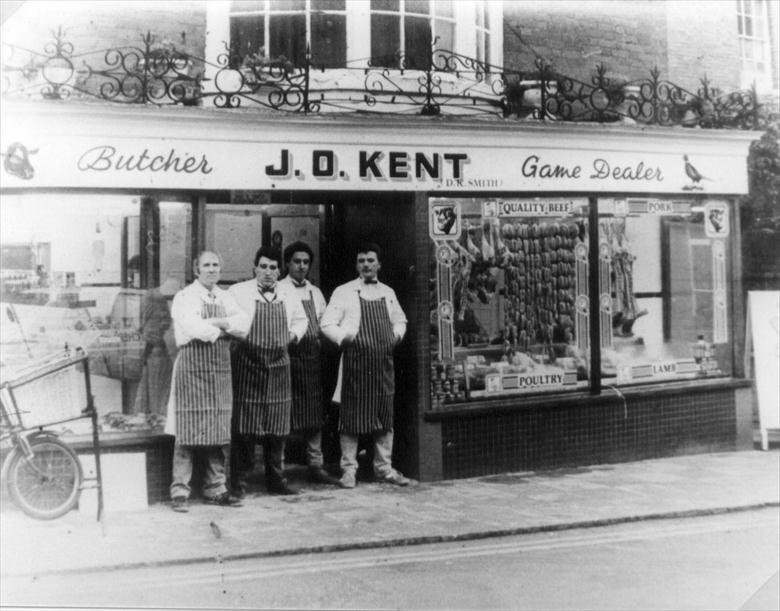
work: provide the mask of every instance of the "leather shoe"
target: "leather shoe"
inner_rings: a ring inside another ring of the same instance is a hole
[[[318,483],[336,486],[340,486],[341,484],[340,480],[332,476],[321,466],[314,467],[310,467],[308,473],[309,482]]]
[[[299,491],[290,487],[286,479],[282,479],[277,481],[267,482],[267,489],[269,493],[279,495],[295,495],[299,494]]]
[[[387,473],[377,476],[377,481],[381,483],[386,483],[395,485],[400,486],[408,486],[412,481],[401,474],[401,473],[393,469]]]
[[[356,487],[356,477],[354,473],[350,472],[345,472],[342,476],[339,482],[342,488],[351,489]]]
[[[172,498],[171,507],[173,511],[181,513],[186,513],[189,511],[188,498],[181,496]]]
[[[232,507],[241,507],[243,504],[241,500],[234,497],[227,492],[221,494],[213,497],[204,497],[204,504]]]

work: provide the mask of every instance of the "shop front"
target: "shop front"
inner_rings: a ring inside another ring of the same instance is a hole
[[[736,196],[747,191],[746,151],[754,135],[745,132],[571,124],[358,116],[295,118],[197,108],[155,109],[40,103],[4,107],[2,206],[2,370],[70,343],[88,349],[96,405],[102,417],[101,441],[108,452],[145,451],[150,501],[165,498],[172,438],[162,433],[175,351],[168,308],[174,292],[192,281],[191,259],[200,249],[216,250],[223,259],[223,286],[250,278],[254,253],[260,245],[284,246],[300,238],[315,251],[312,279],[326,294],[355,275],[354,247],[365,238],[377,242],[385,252],[379,277],[395,289],[411,325],[396,355],[396,462],[400,469],[424,480],[635,459],[686,452],[732,449],[752,443],[750,387],[740,370],[744,318],[740,298]],[[327,347],[325,394],[335,386],[336,349]]]

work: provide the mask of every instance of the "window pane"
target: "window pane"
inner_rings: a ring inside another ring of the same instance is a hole
[[[372,11],[391,11],[398,12],[400,9],[400,5],[399,0],[371,0],[370,7]]]
[[[530,201],[521,199],[497,200],[462,198],[432,198],[429,205],[433,255],[431,303],[432,364],[431,389],[434,409],[444,404],[537,392],[557,392],[585,387],[588,383],[588,325],[574,304],[588,299],[587,220],[587,200],[583,198],[555,198],[557,216],[527,216]],[[540,200],[533,200],[535,209]]]
[[[486,37],[484,31],[477,31],[476,52],[476,56],[477,60],[482,62],[486,61],[485,54],[485,41]]]
[[[264,12],[265,4],[263,0],[235,0],[231,2],[230,11],[233,12],[247,12],[251,11],[256,12]]]
[[[744,31],[744,35],[749,37],[753,36],[753,23],[752,18],[745,18]]]
[[[311,0],[311,7],[312,11],[324,10],[331,11],[344,11],[346,8],[346,0]]]
[[[270,48],[267,53],[271,59],[279,59],[283,56],[297,67],[303,66],[305,62],[306,35],[305,30],[305,15],[282,15],[270,17]]]
[[[373,65],[384,67],[397,67],[398,63],[396,54],[399,49],[400,31],[400,18],[396,16],[386,15],[371,15],[371,61]]]
[[[285,11],[296,11],[300,12],[305,10],[305,0],[271,0],[270,5],[270,10],[274,12]]]
[[[435,34],[439,39],[435,48],[452,51],[454,50],[454,24],[450,22],[439,20],[435,20]]]
[[[454,13],[453,12],[453,4],[451,0],[436,0],[433,4],[434,13],[436,16],[447,17],[452,17]]]
[[[344,67],[346,63],[346,19],[345,15],[319,14],[312,14],[311,21],[312,61],[316,67]]]
[[[428,69],[430,62],[430,56],[432,39],[431,34],[430,20],[426,18],[408,17],[404,19],[405,31],[405,45],[406,67],[413,69]]]
[[[219,284],[227,285],[242,281],[253,277],[252,263],[255,252],[262,243],[263,214],[260,208],[249,205],[227,204],[207,204],[205,220],[206,248],[218,252],[222,259],[222,266]]]
[[[5,379],[10,368],[61,350],[65,344],[84,347],[89,356],[92,390],[104,432],[116,429],[139,430],[163,426],[172,365],[176,350],[168,307],[175,292],[184,285],[191,241],[190,204],[178,203],[167,206],[135,197],[81,193],[77,195],[58,194],[8,195],[3,197],[2,252],[2,300],[5,311],[14,315],[0,318],[0,370]],[[75,432],[80,432],[78,422],[66,425]]]
[[[705,221],[722,228],[729,220],[726,202],[715,202],[714,209],[703,206],[697,210],[690,202],[665,200],[628,200],[629,216],[601,218],[599,226],[599,238],[609,256],[601,264],[601,284],[610,288],[611,309],[602,311],[602,372],[605,383],[638,383],[732,374],[729,324],[725,296],[728,284],[727,238],[707,236]],[[675,214],[656,214],[657,209],[675,210]]]
[[[231,67],[235,67],[240,64],[244,57],[251,54],[265,55],[264,42],[264,16],[243,16],[230,18]]]
[[[428,16],[430,13],[430,4],[429,0],[407,0],[405,3],[405,11],[407,14],[411,13],[416,14],[420,14]]]
[[[481,1],[475,4],[475,20],[477,27],[485,27],[486,23],[485,22],[485,15]]]

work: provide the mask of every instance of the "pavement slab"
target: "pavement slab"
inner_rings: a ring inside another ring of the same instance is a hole
[[[780,508],[780,451],[769,450],[695,455],[536,473],[513,473],[433,483],[417,483],[407,488],[360,482],[351,490],[308,485],[295,497],[270,496],[263,493],[250,494],[241,508],[212,507],[192,501],[189,514],[174,513],[166,503],[131,512],[108,511],[100,524],[92,513],[74,511],[55,521],[35,521],[4,502],[0,516],[0,575],[26,576],[145,566],[161,566],[194,562],[226,562],[233,559],[459,540],[671,517],[691,516],[772,506]]]

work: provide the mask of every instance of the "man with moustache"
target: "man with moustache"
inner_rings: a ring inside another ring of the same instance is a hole
[[[377,275],[381,267],[381,251],[378,245],[368,242],[357,247],[356,264],[359,277],[336,288],[322,319],[322,333],[343,349],[339,373],[341,378],[333,400],[341,403],[339,419],[342,476],[340,481],[343,488],[354,488],[356,483],[358,435],[369,434],[373,437],[375,451],[373,467],[377,481],[403,486],[408,485],[411,481],[392,467],[394,380],[393,350],[404,337],[407,325],[407,319],[392,288],[378,281]]]
[[[278,251],[266,245],[258,250],[254,259],[255,278],[231,286],[229,292],[252,321],[245,339],[234,342],[232,352],[234,408],[233,421],[233,440],[231,456],[231,488],[238,498],[246,495],[248,475],[252,468],[255,444],[258,439],[263,443],[266,488],[270,493],[285,495],[298,494],[288,483],[283,472],[283,460],[285,440],[290,431],[292,403],[289,346],[300,341],[307,332],[308,320],[301,301],[292,289],[278,283],[281,264]]]
[[[174,296],[171,311],[176,344],[179,348],[173,370],[166,431],[176,436],[173,460],[173,479],[170,489],[173,511],[187,512],[193,465],[193,452],[198,451],[204,453],[207,461],[203,484],[203,495],[206,503],[227,506],[237,506],[241,503],[229,494],[226,487],[225,466],[229,451],[232,404],[230,337],[242,337],[249,329],[249,320],[231,295],[217,286],[221,269],[220,260],[216,252],[202,251],[194,261],[196,280]]]

